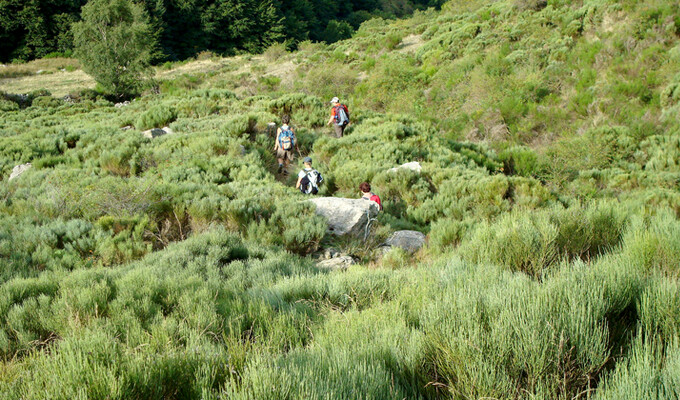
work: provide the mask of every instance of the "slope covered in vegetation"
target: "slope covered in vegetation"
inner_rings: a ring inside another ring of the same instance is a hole
[[[302,43],[294,54],[274,45],[262,55],[202,61],[199,69],[183,62],[158,68],[155,89],[126,105],[115,106],[92,90],[74,91],[68,103],[40,91],[27,96],[3,94],[0,136],[0,393],[11,399],[74,398],[168,398],[391,399],[552,398],[642,399],[677,398],[680,391],[680,282],[680,170],[678,164],[680,129],[680,7],[661,1],[449,1],[441,11],[425,11],[401,21],[370,20],[351,39],[330,45]],[[291,185],[295,182],[277,175],[269,124],[288,112],[298,130],[301,150],[326,177],[322,195],[354,197],[359,183],[369,179],[386,206],[367,241],[327,236],[326,223]],[[413,256],[395,249],[383,256],[375,247],[398,229],[416,229],[428,234],[428,246]],[[336,94],[347,100],[353,121],[341,140],[328,137],[328,100]],[[328,272],[315,267],[315,252],[333,245],[362,261],[347,271]],[[152,139],[143,138],[141,130],[168,125],[175,133]],[[7,178],[14,166],[30,161],[32,168],[11,182]],[[391,167],[418,160],[424,170],[388,172]]]

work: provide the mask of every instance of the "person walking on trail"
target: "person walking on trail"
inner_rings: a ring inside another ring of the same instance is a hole
[[[278,162],[278,172],[281,173],[282,171],[287,174],[287,168],[290,162],[294,160],[294,154],[293,150],[297,150],[298,154],[300,154],[294,130],[293,128],[289,126],[290,120],[290,116],[286,114],[282,118],[282,126],[277,129],[274,151],[275,150]]]
[[[379,196],[371,192],[371,187],[369,183],[367,182],[363,182],[359,185],[359,189],[362,194],[361,198],[367,200],[372,201],[378,204],[379,210],[382,211],[383,209]]]
[[[335,136],[338,138],[342,137],[345,128],[349,123],[349,112],[347,106],[343,104],[341,104],[338,97],[334,97],[331,101],[332,107],[331,112],[331,116],[327,124],[328,125],[333,124]]]
[[[309,157],[305,157],[303,160],[304,168],[300,171],[298,175],[298,179],[296,185],[296,189],[300,189],[303,194],[317,194],[319,189],[318,186],[323,182],[323,178],[319,172],[312,167],[312,159]]]

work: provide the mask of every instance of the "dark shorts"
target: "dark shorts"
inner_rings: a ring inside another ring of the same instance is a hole
[[[336,137],[338,138],[343,137],[343,133],[346,126],[342,126],[335,124],[333,124],[335,136]]]

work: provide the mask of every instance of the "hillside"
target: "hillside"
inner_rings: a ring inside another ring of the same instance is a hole
[[[261,54],[222,58],[205,53],[198,60],[160,64],[148,92],[128,103],[115,104],[97,92],[73,59],[47,59],[0,69],[0,394],[7,399],[404,399],[577,399],[651,399],[680,398],[680,6],[663,1],[451,1],[436,10],[417,11],[408,20],[367,20],[352,38],[329,45],[302,42],[295,53],[275,44]],[[302,151],[326,177],[320,195],[357,198],[359,182],[369,180],[385,205],[368,238],[339,238],[327,233],[327,223],[294,187],[298,158],[290,177],[278,174],[268,122],[278,122],[290,113]],[[427,245],[414,254],[377,247],[393,232],[405,229],[426,233]],[[343,138],[332,138],[327,122],[333,95],[349,105],[352,122]],[[359,261],[344,272],[317,268],[319,255],[331,247]],[[174,132],[150,140],[141,131],[168,126]],[[389,169],[414,160],[422,164],[421,172]],[[10,182],[13,167],[30,162],[32,167]]]

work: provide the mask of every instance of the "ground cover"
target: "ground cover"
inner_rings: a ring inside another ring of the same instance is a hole
[[[678,364],[680,234],[678,80],[680,20],[677,7],[663,2],[450,2],[440,11],[419,12],[409,20],[366,22],[353,39],[332,45],[303,43],[295,54],[274,46],[262,55],[162,65],[146,94],[126,104],[115,105],[97,92],[73,85],[69,103],[31,85],[15,92],[2,87],[0,137],[0,392],[8,398],[367,398],[676,398],[680,392]],[[326,179],[321,195],[356,197],[358,183],[369,179],[385,205],[369,241],[333,238],[289,178],[277,175],[269,122],[279,122],[283,113],[291,114],[303,155],[310,155]],[[399,228],[427,233],[428,245],[413,256],[395,249],[383,256],[374,247]],[[326,124],[331,96],[340,94],[350,107],[352,123],[341,140],[332,138]],[[361,261],[347,271],[327,272],[314,266],[315,251],[332,245]],[[154,139],[143,138],[142,130],[167,126],[174,132]],[[14,166],[30,161],[33,167],[12,182],[7,179]],[[420,161],[422,172],[388,170],[410,161]]]

